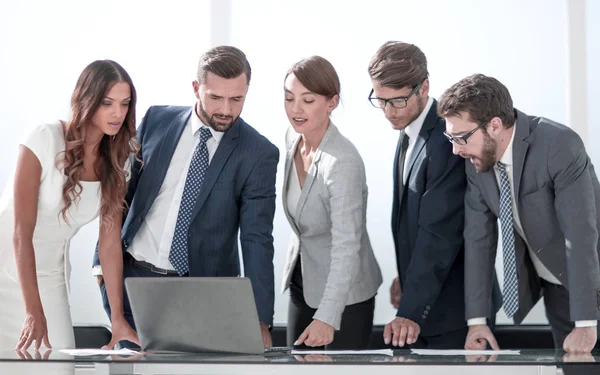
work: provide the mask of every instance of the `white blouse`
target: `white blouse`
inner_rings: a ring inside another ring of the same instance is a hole
[[[298,202],[301,194],[301,190],[295,159],[292,166],[292,170],[289,176],[287,195],[287,204],[290,215],[294,220],[297,220],[296,214]]]

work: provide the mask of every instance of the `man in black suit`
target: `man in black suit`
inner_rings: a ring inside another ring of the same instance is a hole
[[[467,331],[464,309],[464,256],[463,247],[464,197],[466,186],[464,161],[452,153],[452,148],[443,134],[445,123],[436,113],[436,101],[428,96],[429,84],[426,58],[422,51],[414,45],[400,42],[387,42],[376,52],[369,65],[369,72],[373,87],[369,99],[373,106],[382,109],[393,128],[400,131],[394,166],[394,191],[392,217],[392,230],[395,246],[398,275],[391,287],[392,302],[397,309],[396,318],[385,326],[384,341],[395,346],[409,345],[414,348],[455,349],[463,348]]]

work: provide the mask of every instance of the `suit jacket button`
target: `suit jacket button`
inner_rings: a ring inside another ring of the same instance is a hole
[[[425,308],[426,310],[430,310],[430,306],[428,304]]]
[[[422,319],[426,319],[427,317],[427,315],[422,315],[421,317]]]

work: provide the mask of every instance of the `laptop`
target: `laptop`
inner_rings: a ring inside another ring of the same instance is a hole
[[[283,347],[264,349],[261,331],[251,283],[248,278],[236,277],[129,277],[124,280],[142,350],[150,352],[232,353],[247,354],[261,354],[279,352],[284,352],[291,349]]]

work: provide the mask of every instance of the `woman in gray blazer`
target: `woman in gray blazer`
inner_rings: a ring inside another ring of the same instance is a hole
[[[329,117],[339,103],[340,83],[336,71],[325,58],[314,56],[296,63],[287,73],[284,84],[286,113],[291,124],[286,136],[287,151],[283,193],[283,207],[293,232],[283,279],[283,291],[290,288],[287,334],[287,345],[325,346],[329,349],[361,349],[367,347],[372,330],[375,296],[382,279],[380,270],[372,250],[366,227],[367,187],[363,161],[353,144],[340,133]]]

